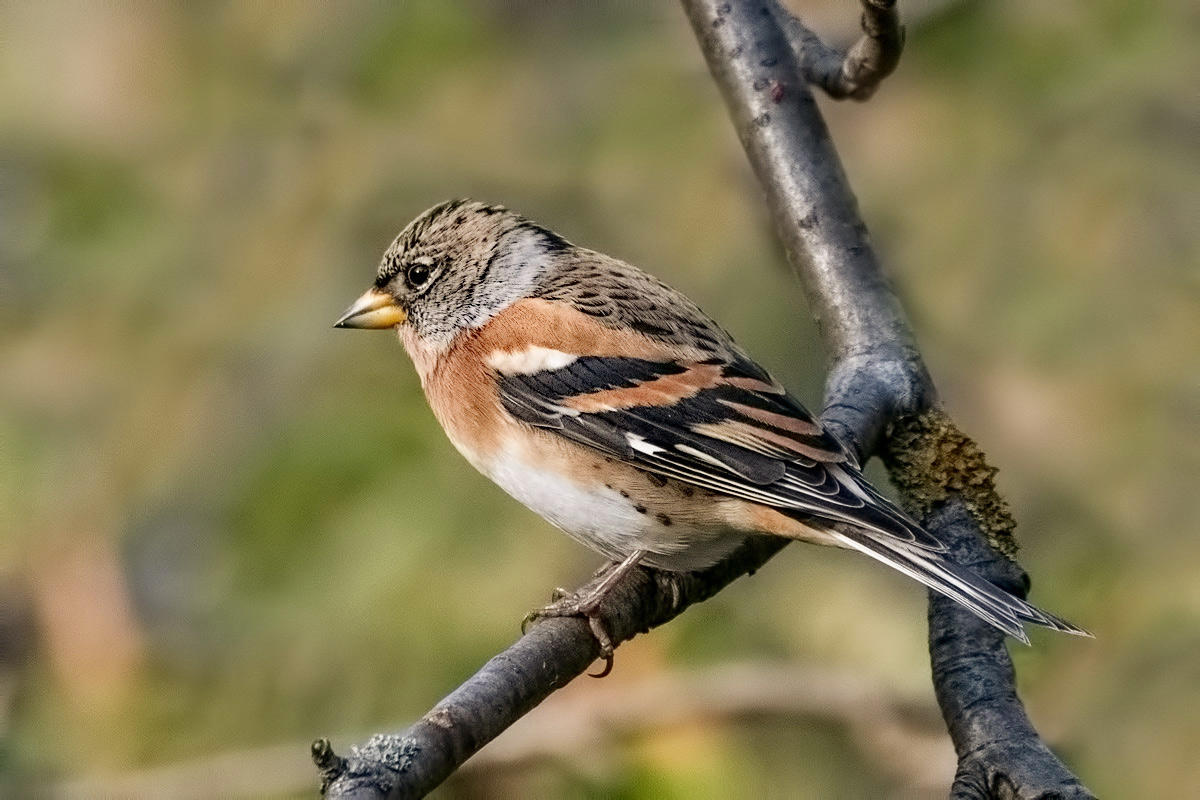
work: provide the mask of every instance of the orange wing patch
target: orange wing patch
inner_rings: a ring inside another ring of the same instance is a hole
[[[719,402],[743,416],[773,427],[786,431],[802,435],[816,435],[821,433],[822,429],[814,422],[791,416],[777,413],[721,398]]]
[[[722,369],[720,365],[710,364],[692,364],[682,373],[665,375],[629,388],[601,390],[568,398],[562,403],[566,407],[584,414],[651,406],[669,406],[695,396],[705,389],[718,385],[722,382]]]
[[[779,431],[762,428],[748,423],[734,420],[729,420],[721,422],[696,425],[691,428],[695,432],[753,450],[762,450],[761,442],[772,445],[792,454],[798,454],[817,461],[827,463],[843,462],[846,458],[845,454],[818,447]]]

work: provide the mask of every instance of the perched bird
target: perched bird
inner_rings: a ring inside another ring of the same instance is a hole
[[[608,657],[612,649],[594,614],[604,593],[636,563],[670,571],[694,571],[716,563],[756,533],[861,551],[959,602],[992,625],[1027,643],[1023,621],[1081,635],[1084,631],[1031,605],[945,558],[943,544],[880,494],[863,476],[852,454],[687,297],[629,264],[578,246],[503,207],[453,200],[429,209],[404,229],[384,254],[374,285],[335,324],[341,328],[397,329],[439,423],[468,461],[521,503],[616,563],[591,596],[566,598],[545,613],[585,615]]]

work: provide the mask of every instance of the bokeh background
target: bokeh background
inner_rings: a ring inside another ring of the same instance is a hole
[[[667,1],[278,3],[12,2],[0,4],[0,767],[3,794],[73,797],[313,797],[307,742],[325,734],[344,746],[418,716],[516,636],[518,621],[555,586],[579,583],[600,562],[476,475],[443,438],[393,337],[331,330],[331,322],[368,283],[382,251],[408,219],[447,196],[502,202],[585,244],[642,265],[688,292],[812,406],[820,406],[823,356],[728,119],[679,7]],[[904,298],[948,407],[1000,467],[1000,485],[1014,506],[1035,601],[1095,631],[1095,642],[1037,632],[1033,648],[1013,648],[1023,697],[1045,737],[1102,797],[1200,797],[1200,225],[1200,8],[1192,1],[905,0],[909,47],[898,72],[868,105],[823,104],[867,221]],[[442,797],[938,797],[953,761],[931,706],[921,590],[857,556],[798,546],[675,622],[622,648],[612,678],[576,682],[440,791]],[[834,41],[850,41],[858,18],[854,2],[796,2],[792,5]],[[773,697],[792,675],[796,695]]]

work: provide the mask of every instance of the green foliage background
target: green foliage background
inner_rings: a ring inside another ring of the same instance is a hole
[[[4,663],[3,768],[11,785],[121,773],[254,746],[390,728],[418,715],[514,637],[524,611],[588,574],[599,561],[501,494],[452,451],[426,407],[413,371],[392,337],[330,330],[335,317],[368,283],[384,246],[417,212],[452,195],[502,202],[586,245],[635,262],[687,291],[811,405],[819,406],[823,356],[734,134],[680,10],[669,2],[361,2],[337,3],[0,3],[0,605],[14,644]],[[913,16],[901,69],[868,105],[825,105],[849,175],[952,412],[1000,466],[1038,603],[1093,630],[1096,642],[1044,634],[1014,653],[1025,703],[1048,739],[1103,797],[1200,796],[1200,546],[1196,482],[1200,479],[1200,172],[1200,10],[1186,0],[901,3]],[[930,699],[921,590],[849,554],[794,547],[757,575],[619,653],[616,680],[744,658],[814,664],[872,678],[916,701]],[[834,726],[711,720],[685,729],[650,730],[613,744],[616,757],[585,769],[570,760],[448,784],[444,796],[652,797],[883,796],[892,781]],[[805,5],[835,38],[852,32],[857,10],[849,0]]]

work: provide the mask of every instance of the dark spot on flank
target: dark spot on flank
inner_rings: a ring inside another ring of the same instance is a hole
[[[686,497],[690,497],[694,496],[695,492],[694,488],[690,486],[685,485],[681,487],[682,494]]]
[[[460,215],[455,219],[455,224],[461,226],[466,222],[466,215]]]
[[[668,481],[665,477],[651,473],[647,475],[649,481],[654,485],[658,487],[662,487],[666,485]]]
[[[615,488],[610,484],[607,484],[606,482],[605,486],[607,489],[612,490]]]
[[[664,526],[669,526],[673,523],[671,517],[666,514],[660,513],[656,515],[656,519]]]
[[[635,505],[635,511],[640,514],[647,514],[647,507],[640,505]]]
[[[628,492],[622,489],[619,493],[621,497],[626,498],[624,499],[629,499],[630,496]]]

